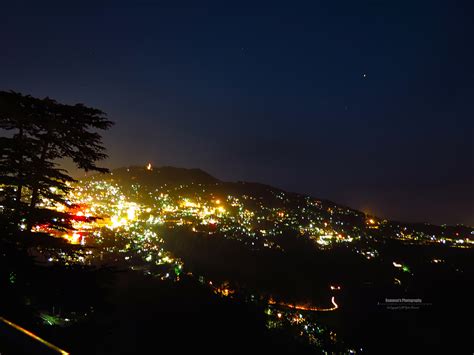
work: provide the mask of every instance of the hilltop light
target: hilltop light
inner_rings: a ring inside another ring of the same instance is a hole
[[[151,163],[148,163],[146,167],[147,170],[150,171],[152,170],[152,166]]]

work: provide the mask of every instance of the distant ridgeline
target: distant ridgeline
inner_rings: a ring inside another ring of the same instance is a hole
[[[421,242],[438,243],[461,247],[474,246],[474,228],[462,225],[452,226],[441,226],[424,223],[409,223],[385,220],[330,201],[315,198],[296,193],[290,193],[265,184],[249,182],[227,182],[220,180],[200,169],[189,169],[166,166],[162,167],[153,167],[149,164],[141,167],[136,166],[113,169],[110,174],[96,174],[82,179],[83,182],[92,181],[106,181],[115,183],[126,192],[133,192],[135,196],[146,198],[144,192],[150,195],[162,192],[185,198],[193,196],[206,199],[216,196],[224,200],[238,198],[245,201],[245,207],[254,213],[260,212],[271,218],[272,222],[278,221],[287,226],[311,237],[323,247],[335,240],[346,240],[348,236],[367,235],[393,238],[410,242]],[[253,228],[259,230],[255,224]]]
[[[220,180],[200,169],[196,168],[190,169],[167,166],[156,168],[149,165],[145,167],[139,167],[135,166],[124,168],[113,169],[110,174],[95,174],[82,179],[84,181],[96,180],[105,181],[112,181],[118,184],[123,188],[129,187],[132,185],[138,185],[149,190],[161,189],[166,190],[171,187],[179,187],[180,189],[201,186],[206,187],[206,192],[213,193],[243,194],[257,198],[267,200],[264,202],[270,202],[274,199],[276,194],[288,195],[298,199],[304,200],[305,196],[292,193],[287,193],[280,189],[265,184],[250,182],[225,182]]]
[[[147,186],[150,188],[155,187],[157,188],[165,184],[169,185],[192,184],[190,183],[207,185],[221,182],[221,181],[200,169],[188,169],[165,166],[167,167],[154,168],[150,165],[146,167],[135,167],[113,169],[110,174],[110,178],[119,183],[139,183]],[[97,174],[90,177],[94,179],[98,178],[102,180],[106,178],[107,174]]]

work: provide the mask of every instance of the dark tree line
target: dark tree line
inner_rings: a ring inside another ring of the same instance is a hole
[[[0,91],[0,129],[2,133],[0,140],[0,212],[4,220],[16,228],[21,224],[29,231],[34,224],[47,223],[58,228],[66,228],[70,226],[66,215],[48,208],[57,204],[67,204],[66,195],[71,189],[70,184],[75,181],[66,170],[59,167],[58,159],[71,159],[77,168],[87,171],[107,172],[108,170],[95,164],[107,157],[100,132],[109,129],[113,124],[103,111],[80,104],[72,105],[62,104],[48,97],[41,99],[15,92]]]

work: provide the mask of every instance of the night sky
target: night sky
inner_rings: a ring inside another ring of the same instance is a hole
[[[0,10],[0,90],[13,90],[39,97],[49,96],[67,104],[80,102],[105,110],[117,125],[104,137],[111,158],[104,164],[110,168],[147,163],[185,167],[198,167],[222,179],[255,181],[331,200],[381,216],[400,220],[474,224],[474,22],[472,1],[325,1],[217,2],[195,1],[191,7],[180,1],[79,2],[23,1],[1,1]]]

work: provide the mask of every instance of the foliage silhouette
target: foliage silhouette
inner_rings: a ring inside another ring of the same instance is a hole
[[[66,170],[59,168],[58,159],[71,159],[77,168],[87,171],[107,172],[108,168],[98,167],[97,162],[106,158],[105,148],[102,143],[102,135],[98,132],[109,129],[113,124],[102,111],[82,104],[68,105],[59,103],[49,97],[40,99],[12,91],[8,92],[0,91],[0,128],[5,134],[0,140],[0,186],[1,184],[0,198],[3,208],[3,213],[10,217],[11,224],[16,228],[23,219],[26,223],[26,229],[30,230],[33,225],[40,223],[47,223],[52,226],[62,228],[71,228],[64,214],[60,214],[48,208],[57,204],[66,204],[65,196],[70,190],[70,184],[75,181]]]

